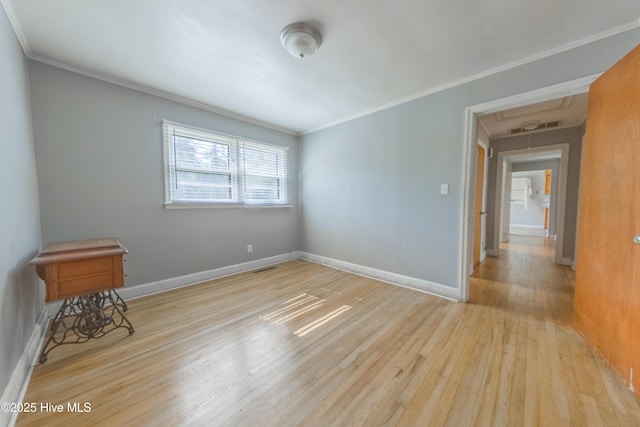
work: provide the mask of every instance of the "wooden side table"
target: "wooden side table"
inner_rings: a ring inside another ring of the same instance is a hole
[[[52,243],[28,263],[35,266],[38,276],[45,281],[47,291],[46,298],[47,302],[65,299],[51,324],[48,338],[41,352],[40,362],[44,364],[50,351],[63,344],[82,343],[94,338],[100,338],[115,329],[124,328],[128,330],[130,335],[134,333],[134,328],[124,314],[127,310],[127,305],[114,289],[124,285],[124,256],[128,251],[117,238],[105,238],[88,240]]]

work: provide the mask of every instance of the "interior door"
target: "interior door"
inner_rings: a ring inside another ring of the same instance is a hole
[[[476,187],[475,192],[475,210],[474,243],[473,266],[477,265],[481,260],[481,256],[483,245],[483,224],[485,214],[483,210],[483,204],[484,196],[483,192],[484,182],[485,156],[485,149],[478,144],[477,149]]]
[[[551,175],[552,171],[548,168],[545,172],[545,182],[544,193],[545,199],[544,216],[543,221],[544,225],[544,229],[549,236],[549,205],[548,201],[550,200],[551,188]]]
[[[591,85],[589,96],[588,115],[583,150],[577,255],[574,314],[576,327],[585,337],[636,391],[640,391],[640,159],[640,44]]]

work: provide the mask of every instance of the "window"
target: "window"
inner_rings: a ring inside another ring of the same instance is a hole
[[[289,204],[287,148],[258,142],[245,140],[230,136],[192,128],[170,122],[163,121],[163,130],[165,166],[165,201],[167,205],[219,204],[236,205],[284,205]]]

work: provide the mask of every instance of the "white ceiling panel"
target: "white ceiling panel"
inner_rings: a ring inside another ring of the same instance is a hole
[[[637,26],[640,15],[640,2],[633,0],[606,2],[599,0],[539,0],[535,2],[522,0],[473,2],[466,0],[397,0],[314,1],[310,0],[235,1],[225,0],[1,0],[29,57],[80,71],[109,80],[126,82],[184,98],[300,133],[315,129],[389,105],[439,87],[547,52],[611,30]],[[301,60],[291,57],[280,45],[279,32],[285,25],[300,21],[315,23],[323,36],[323,44],[315,55]]]

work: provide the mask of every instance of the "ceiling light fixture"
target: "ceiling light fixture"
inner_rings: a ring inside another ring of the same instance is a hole
[[[524,123],[522,123],[522,129],[526,131],[530,131],[534,130],[538,127],[540,123],[539,120],[531,120]]]
[[[283,28],[280,35],[281,43],[290,54],[295,57],[301,59],[314,53],[320,46],[322,42],[322,37],[319,31],[308,23],[293,23]]]

